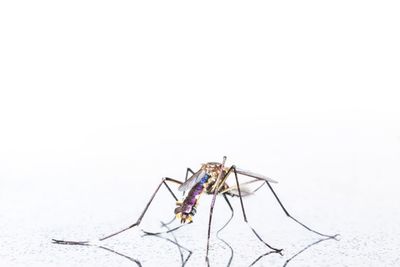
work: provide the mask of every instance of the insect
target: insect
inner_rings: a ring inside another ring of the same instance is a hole
[[[212,222],[214,207],[217,195],[223,195],[232,211],[232,207],[227,196],[237,196],[240,200],[241,209],[244,221],[248,223],[243,201],[244,196],[255,192],[262,186],[266,184],[285,214],[294,221],[306,229],[321,236],[331,238],[335,238],[336,236],[323,234],[312,229],[291,216],[284,206],[272,187],[271,183],[277,183],[277,181],[263,175],[237,168],[234,164],[227,168],[225,165],[227,159],[224,155],[222,162],[210,162],[203,164],[197,172],[193,172],[190,168],[187,168],[185,182],[182,182],[172,178],[164,177],[159,184],[137,220],[131,225],[111,234],[105,236],[98,239],[98,241],[103,241],[135,227],[139,226],[149,207],[162,186],[164,185],[176,201],[175,216],[183,224],[191,223],[196,212],[196,208],[199,203],[199,197],[205,193],[213,196],[210,207],[208,226],[206,252],[206,258],[207,262],[210,245],[211,222]],[[52,239],[54,243],[60,244],[79,245],[90,245],[91,241],[71,241]],[[178,190],[184,192],[184,198],[180,202],[171,189],[168,183],[173,183],[179,185]],[[269,248],[275,252],[280,253],[282,249],[275,248],[263,240],[256,230],[249,225],[256,237]],[[262,182],[262,185],[252,192],[247,192],[243,190],[244,186],[256,182]],[[250,177],[250,181],[240,183],[240,176],[245,176]],[[235,182],[235,186],[229,186],[227,180],[232,177]],[[188,179],[189,173],[191,175]]]

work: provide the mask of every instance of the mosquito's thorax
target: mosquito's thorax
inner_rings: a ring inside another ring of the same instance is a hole
[[[224,177],[227,172],[229,168],[224,167],[223,168],[221,163],[215,162],[210,162],[202,165],[202,169],[204,169],[210,177],[208,180],[206,188],[206,192],[209,194],[213,194],[216,184],[215,184],[220,176]],[[221,181],[217,182],[219,183],[218,187],[221,189],[226,187],[224,183],[224,185],[220,184],[225,182]]]

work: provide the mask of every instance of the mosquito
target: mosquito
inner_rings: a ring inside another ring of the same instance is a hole
[[[206,260],[208,263],[208,258],[210,243],[211,224],[217,195],[223,195],[232,212],[232,206],[226,196],[235,197],[239,197],[243,219],[248,225],[256,237],[273,252],[280,253],[283,249],[276,248],[263,240],[254,228],[249,224],[244,206],[243,199],[246,195],[254,193],[265,184],[268,186],[274,197],[285,214],[288,217],[309,231],[321,236],[329,238],[336,238],[337,235],[328,235],[315,231],[292,216],[290,214],[284,206],[271,185],[273,183],[278,183],[275,180],[260,174],[238,168],[234,164],[229,167],[225,166],[226,160],[226,156],[224,156],[222,162],[210,162],[203,164],[200,169],[196,172],[187,167],[185,182],[180,181],[169,177],[164,177],[150,198],[144,209],[136,221],[132,224],[118,231],[100,238],[94,242],[103,241],[115,236],[132,228],[138,227],[163,184],[176,201],[175,216],[183,225],[170,230],[168,232],[173,231],[187,224],[192,223],[199,201],[200,196],[204,193],[212,195],[212,199],[210,207],[208,226],[206,252]],[[92,243],[92,241],[71,241],[52,239],[53,243],[72,245],[87,245]],[[168,184],[169,183],[179,184],[178,191],[182,191],[184,196],[180,202]],[[244,186],[256,182],[262,182],[262,184],[251,192],[244,190]],[[250,177],[250,181],[240,183],[239,176],[245,176]],[[227,182],[229,177],[233,177],[235,181],[235,185],[229,186]],[[149,233],[152,234],[160,234],[158,233]]]

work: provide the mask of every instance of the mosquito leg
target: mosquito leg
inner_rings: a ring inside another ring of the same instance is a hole
[[[210,235],[211,231],[211,225],[213,213],[214,208],[217,195],[219,193],[219,189],[218,186],[219,182],[223,183],[226,179],[229,174],[229,172],[224,175],[223,176],[223,172],[221,171],[215,183],[217,185],[216,186],[214,190],[212,201],[210,207],[209,219],[208,228],[207,240],[206,255],[206,262],[209,266],[209,260],[208,256],[209,248]],[[221,169],[223,169],[227,158],[224,155],[223,160],[221,165]]]
[[[131,225],[116,232],[108,235],[97,240],[99,241],[103,241],[119,234],[139,225],[140,225],[141,221],[146,213],[150,205],[161,187],[164,184],[167,188],[174,198],[176,200],[178,199],[167,184],[166,182],[173,182],[179,184],[183,184],[179,181],[171,178],[165,177],[157,187],[155,191],[146,205],[144,209],[139,217],[136,222]],[[80,245],[88,244],[91,242],[89,241],[66,241],[62,240],[52,239],[53,242],[59,244]]]
[[[178,201],[178,199],[171,189],[166,182],[172,182],[180,185],[183,183],[175,179],[167,177],[164,177],[162,182],[166,187],[175,200]]]
[[[295,218],[291,216],[282,203],[277,195],[268,181],[265,181],[271,191],[279,204],[286,215],[297,223],[302,226],[306,229],[314,233],[324,237],[335,238],[338,236],[336,235],[329,235],[323,234],[310,228],[304,224],[299,221]]]
[[[208,228],[207,239],[206,256],[206,261],[208,264],[209,265],[208,253],[209,251],[209,245],[211,230],[211,225],[213,213],[214,208],[217,194],[217,189],[213,196],[210,208],[209,219]]]
[[[229,219],[217,232],[217,238],[219,234],[227,225],[228,225],[233,218],[234,216],[234,211],[232,206],[225,193],[224,192],[223,196],[229,207],[231,211],[231,215]]]
[[[186,172],[185,181],[186,182],[188,178],[189,174],[189,173],[193,175],[195,173],[191,168],[187,168]]]
[[[237,171],[235,166],[232,166],[228,172],[227,175],[229,174],[229,171],[233,170],[235,176],[236,184],[238,190],[240,201],[242,211],[244,220],[249,226],[257,238],[269,248],[273,250],[278,253],[279,253],[283,250],[282,249],[278,249],[273,247],[264,241],[260,236],[255,230],[256,229],[252,228],[248,222],[244,207],[241,192],[240,185],[238,179]]]
[[[232,206],[228,199],[226,194],[224,192],[223,196],[229,207],[231,211],[231,215],[228,221],[218,230],[216,235],[218,239],[222,241],[230,250],[231,251],[231,255],[229,260],[227,266],[228,267],[231,265],[233,257],[234,252],[232,247],[230,246],[228,242],[219,237],[220,232],[229,224],[232,219],[234,215],[234,211]]]
[[[146,213],[149,207],[159,190],[162,184],[164,184],[175,199],[176,201],[178,200],[170,188],[166,183],[166,181],[169,181],[181,184],[181,182],[171,178],[165,177],[167,178],[163,178],[161,183],[159,185],[156,190],[151,197],[149,201],[146,205],[145,208],[139,217],[137,221],[133,224],[123,229],[112,234],[111,234],[99,239],[99,241],[102,241],[112,237],[127,230],[139,225],[140,225],[141,221]]]

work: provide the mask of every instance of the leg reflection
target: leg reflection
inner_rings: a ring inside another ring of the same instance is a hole
[[[182,264],[182,267],[185,266],[192,254],[192,251],[186,248],[179,244],[177,239],[174,233],[173,234],[174,229],[169,229],[168,224],[161,222],[162,226],[166,228],[168,233],[170,233],[172,236],[174,240],[166,239],[167,241],[171,242],[177,246],[179,250]],[[188,255],[185,260],[183,254],[182,249],[188,252]],[[162,238],[159,236],[158,236],[158,237]]]
[[[169,230],[157,232],[152,232],[145,230],[140,230],[145,234],[142,236],[151,235],[159,235],[168,233],[172,233],[172,232],[177,230],[189,224],[183,224],[175,227],[171,229],[172,228],[166,227],[174,221],[170,221],[172,222],[165,223],[161,222],[163,227],[167,228]]]
[[[174,219],[166,223],[165,223],[161,221],[161,225],[162,227],[167,229],[166,231],[156,232],[151,232],[143,230],[141,231],[144,233],[143,237],[146,236],[154,236],[168,241],[176,245],[178,248],[180,254],[182,265],[183,266],[185,266],[192,254],[192,251],[184,247],[179,244],[175,235],[173,232],[187,225],[188,224],[181,225],[171,229],[171,228],[167,226],[170,225],[175,219],[174,217]],[[174,240],[169,239],[161,236],[161,235],[166,233],[170,233]],[[188,255],[185,260],[183,254],[182,249],[188,252]]]
[[[73,243],[68,243],[52,242],[56,244],[73,245],[81,246],[96,247],[102,249],[114,254],[122,257],[128,260],[137,264],[137,266],[142,266],[140,261],[136,259],[119,252],[116,251],[110,248],[104,246],[91,244],[83,244],[79,242]]]
[[[176,237],[173,232],[174,229],[169,229],[166,223],[161,222],[162,226],[166,228],[168,230],[167,232],[171,234],[173,239],[168,238],[158,235],[144,235],[147,236],[154,236],[161,239],[165,240],[177,246],[179,250],[182,265],[180,266],[185,266],[192,254],[192,251],[180,245]],[[108,247],[100,245],[92,244],[87,244],[79,242],[70,243],[72,242],[65,243],[59,242],[59,240],[52,242],[56,244],[75,245],[81,246],[96,247],[105,250],[113,254],[124,258],[134,263],[138,266],[142,266],[141,262],[139,260],[122,253]],[[183,250],[187,252],[188,252],[188,255],[185,259],[183,254]]]
[[[116,255],[120,256],[129,260],[135,263],[139,266],[141,267],[142,266],[139,260],[138,260],[126,255],[111,249],[107,247],[101,246],[99,246],[97,247],[107,251],[115,254]]]
[[[263,254],[256,258],[249,266],[250,267],[250,266],[254,266],[257,262],[266,256],[274,253],[280,253],[275,251],[270,251],[268,252]]]
[[[333,239],[336,240],[337,240],[338,235],[334,235],[336,236],[332,236],[320,239],[306,246],[292,256],[286,260],[283,266],[284,267],[286,267],[289,263],[291,261],[295,258],[297,257],[310,248],[322,242]],[[276,252],[272,251],[271,251],[261,255],[254,260],[248,267],[253,266],[260,260],[266,256]]]
[[[182,267],[184,267],[189,260],[193,252],[179,244],[177,239],[173,233],[171,232],[173,239],[168,238],[158,235],[144,235],[147,236],[153,236],[167,241],[177,246],[180,254]],[[98,247],[105,250],[127,259],[135,263],[139,266],[142,266],[139,260],[135,259],[124,254],[111,249],[103,246],[96,246]],[[184,249],[187,253],[188,251],[188,255],[185,259],[184,257],[183,252]],[[168,228],[165,223],[161,222],[163,227],[164,227]]]
[[[308,245],[302,249],[298,252],[293,255],[293,256],[286,260],[283,266],[284,267],[288,265],[291,260],[292,260],[310,248],[322,242],[333,239],[335,240],[339,240],[336,238],[340,235],[335,235],[333,236],[332,236],[320,239]]]
[[[223,196],[227,203],[231,211],[231,215],[227,222],[217,231],[216,236],[221,242],[222,242],[230,249],[231,255],[228,262],[227,267],[229,267],[231,264],[233,259],[234,251],[232,247],[230,246],[228,242],[227,242],[219,236],[220,232],[230,223],[234,215],[234,211],[231,204],[228,199],[225,193],[224,192]]]

